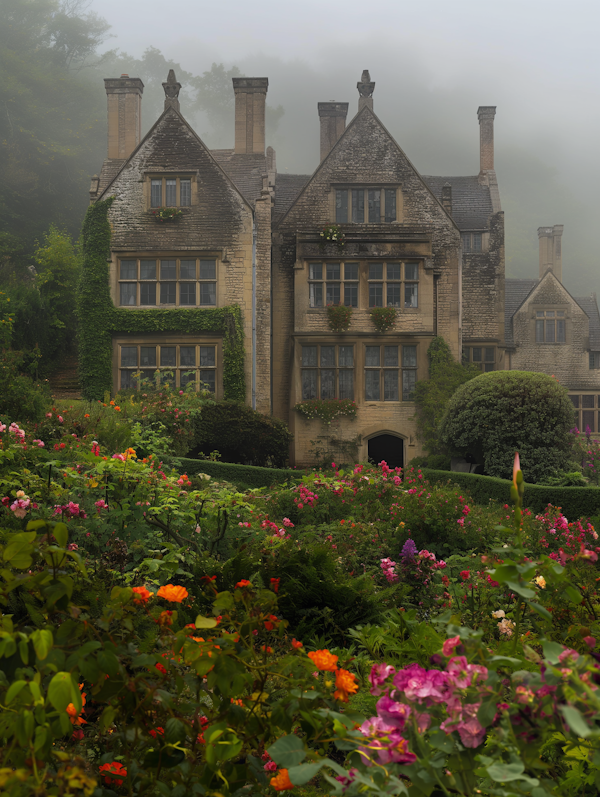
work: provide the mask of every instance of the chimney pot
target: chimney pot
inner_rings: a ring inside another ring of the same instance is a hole
[[[144,86],[142,80],[138,78],[130,78],[126,75],[117,78],[110,78],[104,80],[107,97],[108,117],[108,159],[125,159],[129,157],[141,140],[141,102]]]
[[[235,154],[265,154],[265,120],[266,96],[268,89],[268,78],[257,78],[238,77],[232,78],[235,97]]]
[[[541,279],[548,269],[551,269],[557,279],[562,283],[562,236],[564,225],[555,225],[552,227],[542,227],[538,228],[539,247],[539,277]]]
[[[494,120],[496,113],[496,106],[480,106],[477,111],[480,128],[480,173],[494,170]]]
[[[343,133],[345,129],[349,103],[341,103],[333,101],[318,103],[318,112],[320,120],[320,160],[323,161],[337,142]]]

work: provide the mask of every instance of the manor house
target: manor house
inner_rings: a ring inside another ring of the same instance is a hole
[[[593,431],[598,430],[594,390],[600,392],[600,324],[595,297],[574,300],[561,285],[560,228],[540,228],[540,280],[505,280],[504,221],[494,164],[494,106],[481,106],[477,112],[480,131],[479,171],[471,176],[445,177],[420,175],[374,112],[374,84],[366,70],[358,83],[358,107],[349,122],[347,102],[320,102],[314,130],[320,141],[320,160],[311,176],[277,173],[276,154],[265,142],[266,78],[235,77],[235,148],[209,150],[187,122],[179,103],[180,84],[171,70],[165,84],[165,109],[145,137],[141,137],[142,80],[125,75],[105,81],[108,103],[108,153],[99,175],[92,178],[91,202],[114,197],[109,213],[111,228],[110,290],[115,305],[133,314],[152,309],[177,311],[177,329],[164,333],[130,332],[135,324],[113,334],[113,390],[135,387],[140,374],[151,377],[158,369],[180,389],[190,381],[207,386],[217,398],[228,398],[228,351],[221,329],[188,321],[200,313],[233,306],[241,308],[245,355],[243,363],[246,401],[257,410],[286,420],[293,434],[291,463],[306,465],[318,449],[334,458],[384,459],[391,465],[402,465],[421,452],[415,434],[413,389],[428,373],[427,349],[434,335],[444,336],[454,356],[476,364],[484,371],[511,368],[546,371],[566,380]],[[353,400],[356,417],[340,415],[328,425],[293,409],[306,400]]]

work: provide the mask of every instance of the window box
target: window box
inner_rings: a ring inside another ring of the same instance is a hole
[[[152,214],[156,221],[160,223],[171,222],[176,222],[183,216],[183,212],[180,209],[172,207],[162,207],[151,211]]]

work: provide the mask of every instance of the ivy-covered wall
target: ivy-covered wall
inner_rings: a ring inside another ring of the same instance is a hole
[[[241,309],[236,305],[220,308],[158,310],[127,310],[115,307],[110,295],[109,284],[109,268],[111,233],[108,214],[113,198],[94,203],[88,208],[82,229],[84,261],[81,281],[78,292],[79,344],[79,372],[84,398],[91,400],[102,399],[106,391],[112,392],[112,339],[115,334],[172,333],[217,333],[223,335],[223,385],[225,398],[237,401],[245,401],[244,356],[244,339]]]

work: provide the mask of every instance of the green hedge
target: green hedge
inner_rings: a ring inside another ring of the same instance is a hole
[[[542,512],[548,504],[561,507],[564,514],[569,520],[585,517],[590,517],[600,514],[600,487],[552,487],[525,483],[524,505],[537,514]],[[492,499],[501,503],[511,503],[510,494],[511,481],[493,477],[457,472],[452,472],[429,469],[422,469],[423,476],[431,483],[454,483],[468,491],[477,504],[486,505]]]
[[[187,474],[189,478],[198,473],[205,473],[218,480],[231,482],[237,486],[255,488],[277,484],[292,480],[300,481],[303,475],[303,471],[290,469],[276,469],[261,467],[186,458],[181,458],[174,462],[178,470]]]

